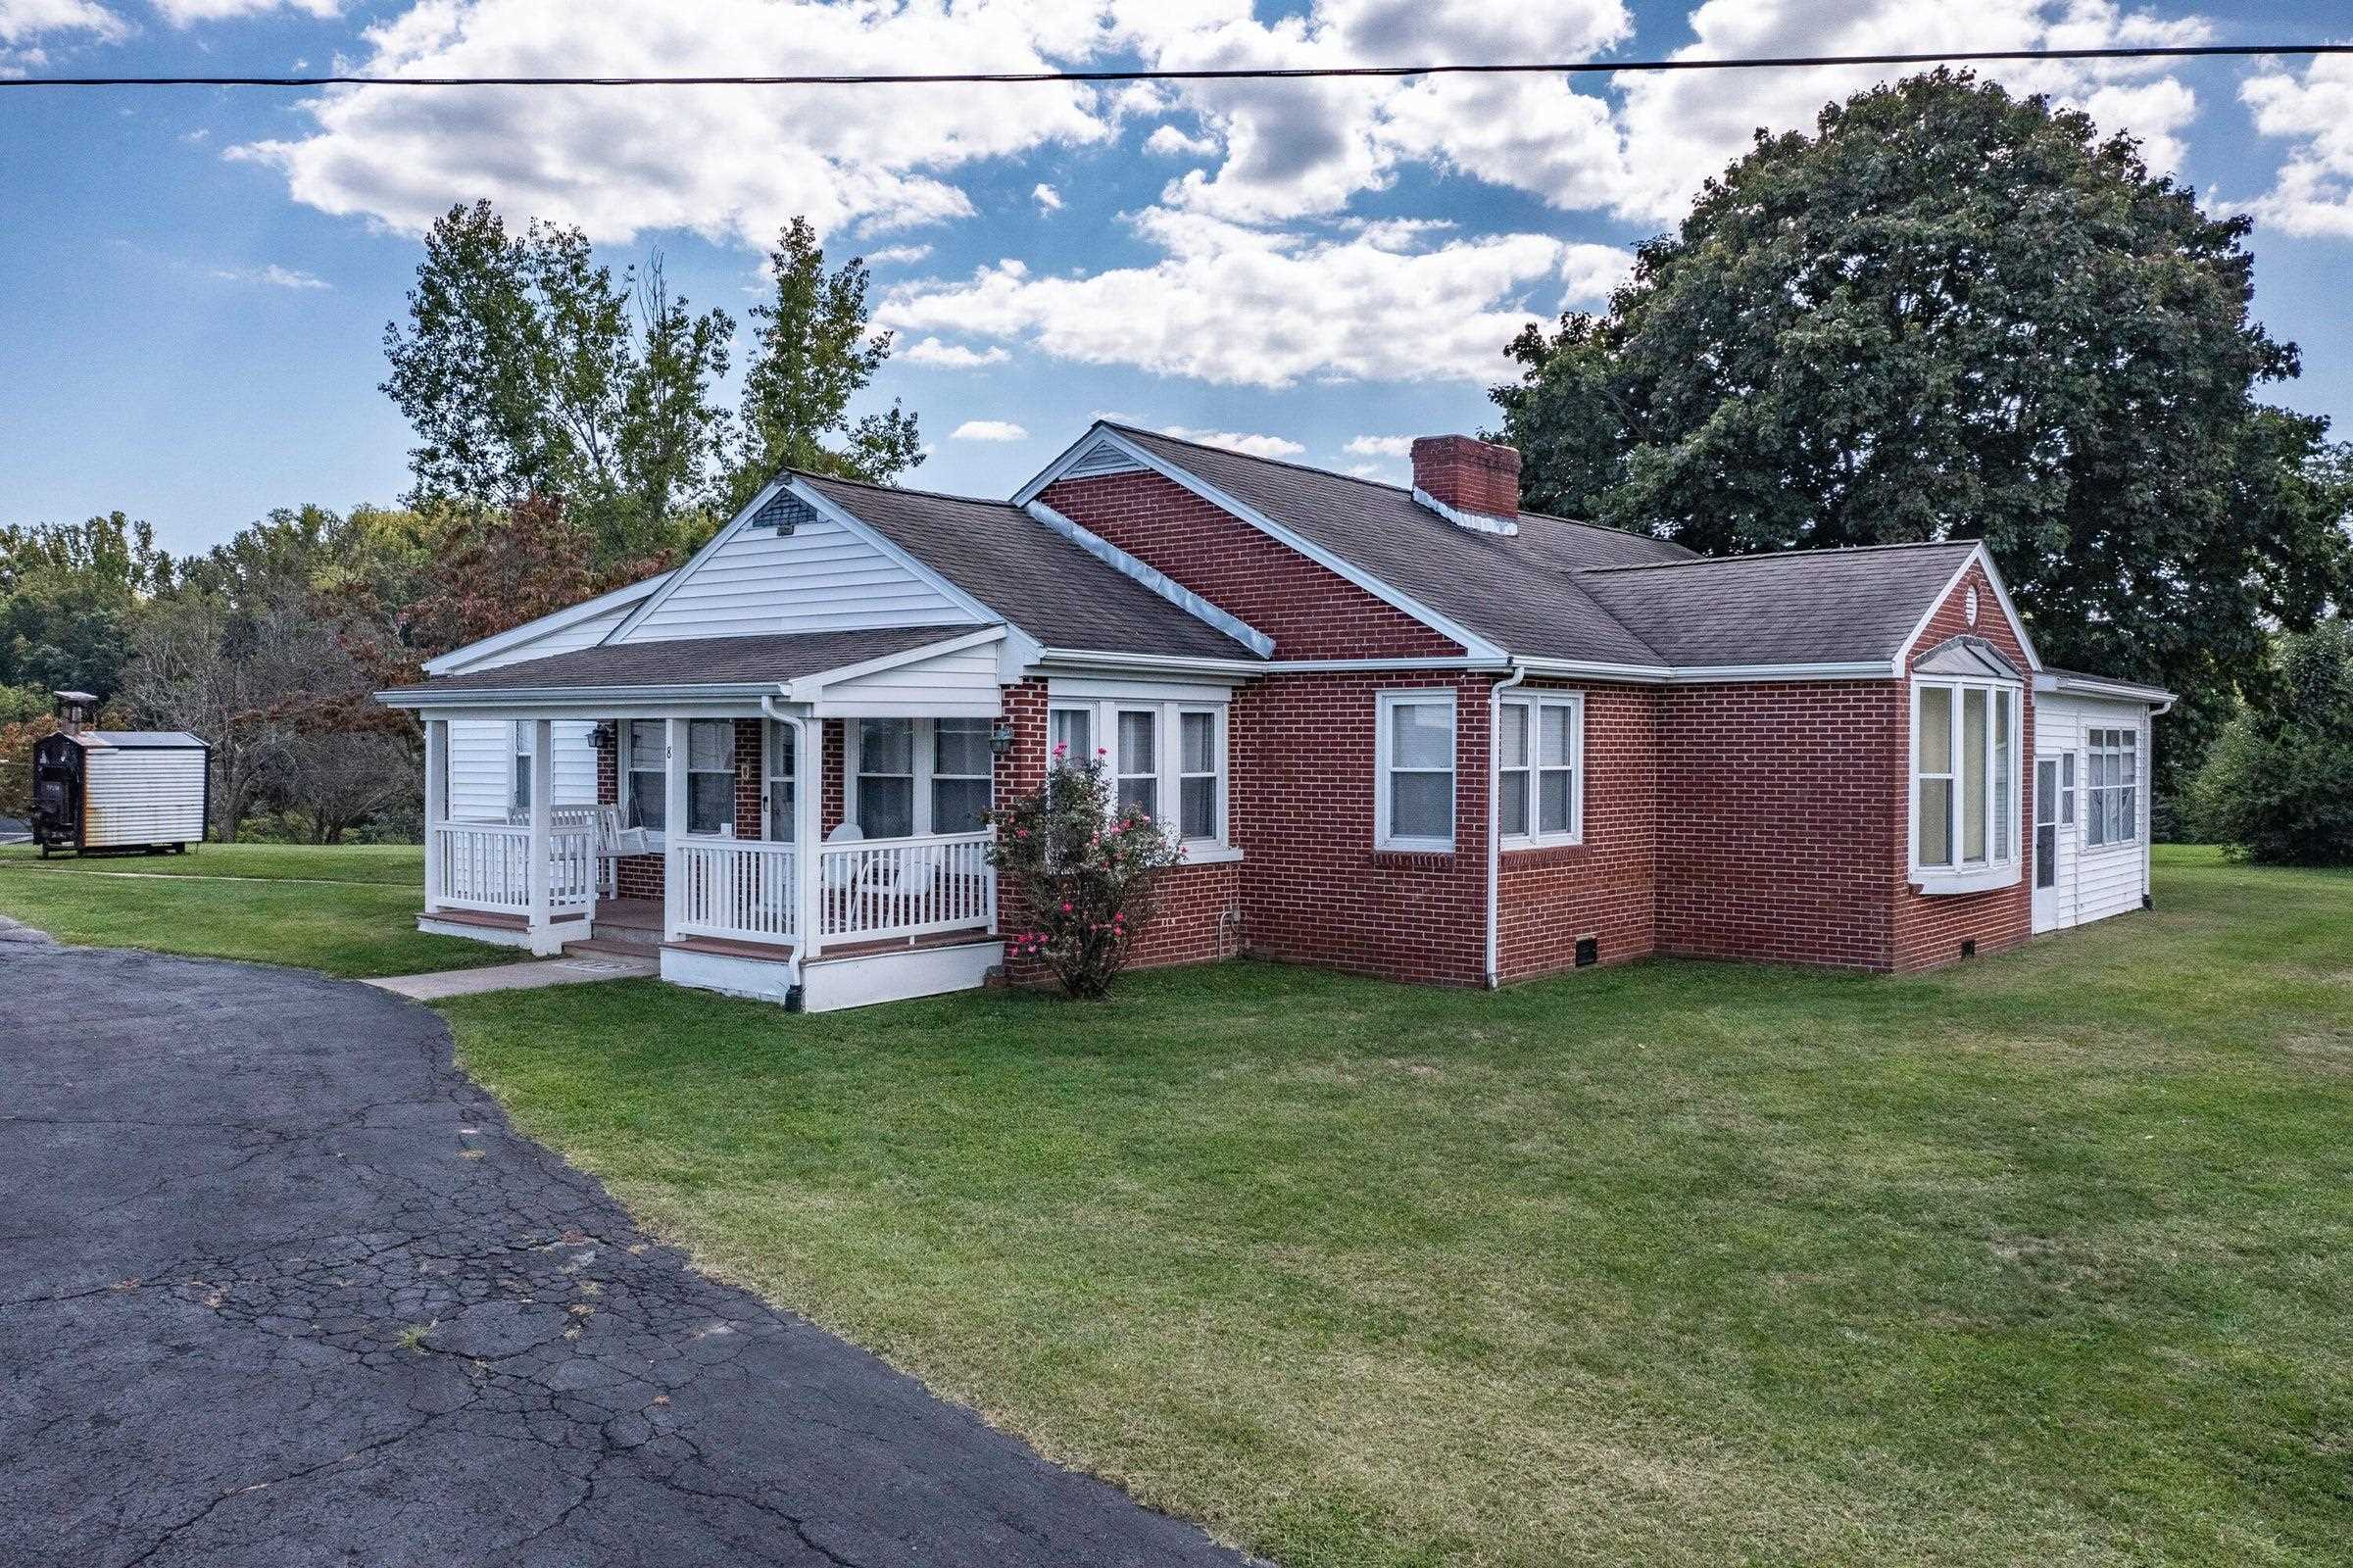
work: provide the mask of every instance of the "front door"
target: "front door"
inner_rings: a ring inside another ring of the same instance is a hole
[[[2058,884],[2059,830],[2062,797],[2060,760],[2054,756],[2036,759],[2034,784],[2034,879],[2031,930],[2039,933],[2058,926],[2059,892]]]

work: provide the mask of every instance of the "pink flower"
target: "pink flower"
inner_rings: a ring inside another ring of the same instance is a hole
[[[1068,743],[1056,743],[1053,748],[1052,755],[1058,760],[1066,757],[1068,750]]]
[[[1067,914],[1073,912],[1073,906],[1071,903],[1065,902],[1060,905],[1061,912]]]
[[[1107,748],[1100,747],[1095,750],[1098,757],[1108,757],[1108,752]]]

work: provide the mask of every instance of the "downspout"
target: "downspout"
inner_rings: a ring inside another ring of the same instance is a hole
[[[761,711],[771,720],[787,726],[793,734],[796,800],[794,830],[796,848],[797,883],[819,874],[814,856],[802,857],[800,841],[801,834],[802,795],[812,781],[822,799],[822,760],[808,744],[808,721],[803,715],[781,713],[775,709],[776,695],[763,694],[760,699]],[[803,960],[809,945],[809,932],[801,929],[809,904],[797,885],[795,897],[795,940],[788,967],[789,983],[796,992],[803,986]],[[810,863],[799,864],[804,858]]]
[[[1514,663],[1510,675],[1490,685],[1489,751],[1486,846],[1487,850],[1485,957],[1485,985],[1492,991],[1499,988],[1498,888],[1500,859],[1499,802],[1500,769],[1499,715],[1504,693],[1523,684],[1529,674],[1525,666]]]

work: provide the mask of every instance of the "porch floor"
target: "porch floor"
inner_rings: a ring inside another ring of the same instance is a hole
[[[609,929],[614,933],[651,932],[653,941],[659,942],[665,925],[662,900],[643,898],[613,898],[598,900],[591,926],[597,929]]]

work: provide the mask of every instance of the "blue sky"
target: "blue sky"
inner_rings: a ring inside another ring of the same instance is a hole
[[[487,194],[511,215],[581,222],[616,264],[661,250],[675,287],[739,313],[759,296],[759,240],[796,211],[818,220],[833,255],[866,252],[901,350],[877,389],[920,412],[931,456],[910,483],[1001,495],[1103,413],[1396,478],[1398,437],[1483,424],[1503,340],[1520,320],[1600,301],[1634,241],[1670,225],[1693,182],[1739,149],[1752,124],[1794,125],[1853,82],[1790,74],[1104,90],[1066,88],[356,93],[180,90],[0,92],[0,522],[60,521],[118,508],[150,520],[174,551],[211,545],[275,505],[391,502],[404,487],[407,427],[380,393],[383,325],[402,312],[423,222],[452,202]],[[1054,0],[1030,5],[848,6],[766,0],[642,8],[589,0],[0,0],[0,73],[285,72],[339,63],[418,74],[1068,66],[1783,53],[2353,36],[2342,8],[2317,3],[2126,6],[2086,0],[1635,3],[1590,0],[1506,8],[1473,0],[1328,0],[1312,8],[1218,0]],[[2243,61],[2100,71],[2034,65],[2005,77],[2084,105],[2215,201],[2254,213],[2259,316],[2304,349],[2305,376],[2271,396],[2353,424],[2353,349],[2341,284],[2353,253],[2353,64]]]

